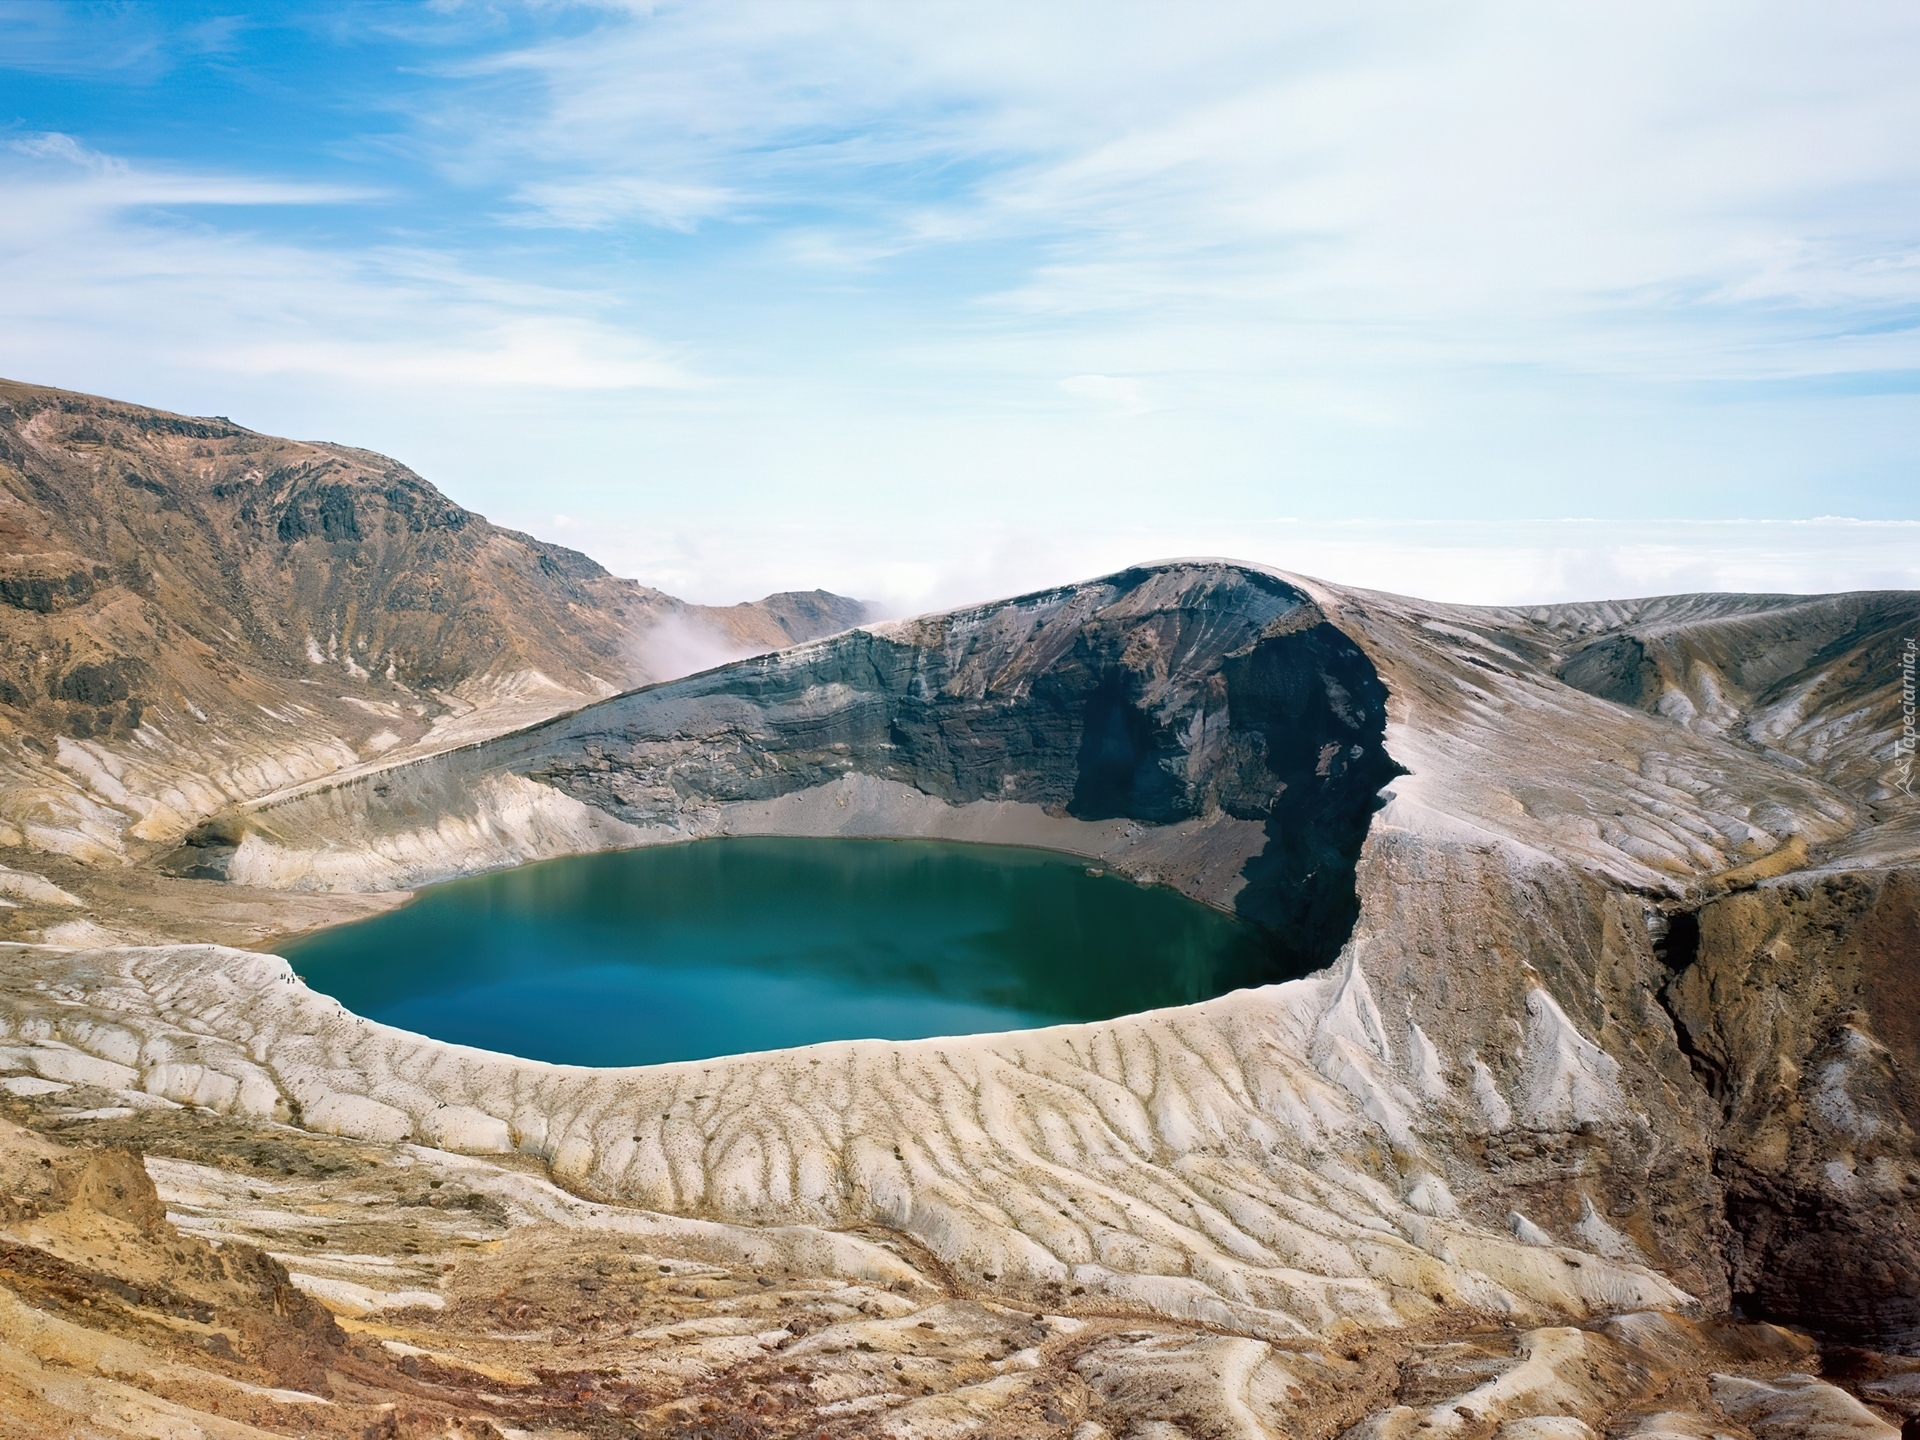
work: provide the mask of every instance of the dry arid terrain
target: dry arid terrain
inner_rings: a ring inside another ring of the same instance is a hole
[[[1920,626],[1915,593],[1691,596],[1506,610],[1434,604],[1218,560],[1165,563],[951,613],[871,625],[830,597],[700,613],[467,514],[383,459],[18,385],[5,391],[6,661],[0,1017],[0,1436],[917,1437],[1790,1440],[1920,1432],[1920,813],[1897,783],[1905,642]],[[308,990],[271,950],[276,937],[400,903],[418,885],[539,857],[742,833],[943,837],[1044,845],[1258,920],[1277,937],[1277,984],[1111,1022],[949,1040],[863,1041],[625,1071],[555,1066],[447,1045],[377,1025]],[[649,685],[640,635],[667,611],[773,653]]]
[[[611,575],[583,554],[500,528],[451,502],[403,465],[368,451],[261,436],[223,419],[175,415],[99,398],[0,380],[0,844],[54,857],[51,888],[0,876],[0,894],[19,903],[52,902],[69,872],[79,885],[173,849],[192,826],[223,807],[311,779],[471,742],[655,680],[843,629],[864,617],[862,604],[816,590],[729,607],[700,607]],[[177,935],[144,879],[131,878],[105,930],[121,937]],[[0,934],[37,935],[45,916],[4,914]],[[251,922],[217,920],[209,936],[243,938]]]

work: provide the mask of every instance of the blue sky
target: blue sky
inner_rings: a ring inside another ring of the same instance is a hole
[[[1920,582],[1920,10],[1910,5],[1214,5],[945,3],[113,5],[0,1],[0,373],[388,451],[494,519],[580,546],[620,571],[704,600],[821,583],[911,609],[1051,582],[1157,554],[1220,553],[1447,599],[1514,600],[1702,586],[1813,589]]]

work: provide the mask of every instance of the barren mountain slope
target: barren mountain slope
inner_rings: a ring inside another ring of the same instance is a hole
[[[1784,1329],[1657,1311],[1598,1314],[1571,1324],[1459,1308],[1422,1325],[1266,1342],[1214,1320],[1168,1320],[1079,1286],[1042,1305],[1015,1304],[991,1282],[954,1271],[895,1232],[715,1224],[578,1199],[539,1174],[537,1162],[267,1127],[163,1102],[135,1110],[93,1084],[46,1088],[1,1104],[0,1151],[0,1435],[12,1440],[111,1436],[569,1440],[977,1437],[981,1440],[1170,1440],[1432,1436],[1534,1440],[1705,1440],[1892,1440],[1920,1367],[1899,1358],[1830,1351]],[[1877,1411],[1813,1373],[1827,1360]],[[145,1170],[115,1145],[144,1149]]]
[[[1860,799],[1891,800],[1883,744],[1898,724],[1902,648],[1916,632],[1916,599],[1910,592],[1863,592],[1836,596],[1695,596],[1602,605],[1553,606],[1525,612],[1526,618],[1569,648],[1560,678],[1595,694],[1662,715],[1696,733],[1731,737],[1790,767],[1800,763]]]
[[[648,637],[671,619],[679,647],[718,658],[785,645],[857,622],[861,606],[819,591],[726,608],[695,607],[608,573],[582,554],[497,527],[454,504],[401,464],[364,450],[264,437],[219,418],[192,418],[44,388],[0,381],[0,842],[99,862],[178,835],[203,814],[232,802],[385,755],[478,738],[667,674]]]
[[[248,1420],[270,1433],[352,1433],[364,1402],[420,1409],[420,1434],[483,1431],[696,1436],[1461,1437],[1465,1440],[1892,1437],[1920,1408],[1919,1344],[1920,1042],[1911,1019],[1920,952],[1911,810],[1874,787],[1893,758],[1879,645],[1916,613],[1916,596],[1706,597],[1521,611],[1430,604],[1222,562],[1181,562],[837,636],[621,696],[484,743],[236,806],[199,828],[169,863],[213,879],[170,882],[290,914],[386,903],[387,888],[541,856],[721,833],[931,835],[1049,845],[1238,910],[1273,930],[1278,983],[1174,1010],[1015,1034],[901,1043],[863,1041],[633,1070],[556,1067],[446,1045],[367,1022],[302,986],[282,960],[209,945],[7,950],[0,991],[0,1106],[62,1144],[141,1142],[175,1227],[260,1246],[420,1387],[347,1350],[307,1398],[255,1403]],[[55,1415],[127,1390],[204,1412],[211,1368],[256,1387],[308,1384],[256,1348],[219,1367],[147,1346],[66,1392],[48,1386],[47,1356],[88,1343],[38,1317],[62,1302],[48,1287],[0,1321],[0,1378]],[[66,1257],[72,1325],[153,1326],[121,1259],[60,1249],[59,1193],[5,1229],[33,1267]],[[1700,727],[1661,694],[1738,685],[1742,717],[1804,689],[1806,716],[1869,714],[1823,755],[1812,732],[1773,746],[1733,725]],[[1617,700],[1592,649],[1655,621],[1780,645],[1773,663],[1686,632],[1689,659]]]
[[[1115,820],[1143,867],[1217,905],[1278,904],[1273,864],[1297,846],[1293,869],[1319,874],[1311,846],[1330,844],[1346,868],[1393,771],[1389,809],[1516,839],[1624,888],[1677,897],[1753,861],[1798,867],[1881,820],[1867,800],[1757,748],[1593,695],[1558,678],[1574,646],[1531,617],[1351,590],[1220,562],[1177,562],[918,620],[879,625],[612,700],[453,755],[390,770],[375,780],[318,784],[224,816],[197,839],[239,845],[234,878],[292,888],[386,889],[577,847],[576,824],[620,840],[800,823],[834,779],[868,777],[894,787],[901,827],[973,814],[1046,829],[1062,847],[1112,852]],[[540,783],[530,826],[480,843],[439,828],[440,817],[483,814],[527,778]],[[839,805],[813,824],[845,821]]]

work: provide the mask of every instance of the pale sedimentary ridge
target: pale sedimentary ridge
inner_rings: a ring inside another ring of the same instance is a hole
[[[532,670],[465,684],[460,694],[411,695],[371,702],[352,696],[326,696],[325,710],[294,700],[218,717],[182,711],[150,714],[138,730],[122,740],[55,738],[52,747],[0,749],[0,843],[96,865],[122,865],[156,843],[175,842],[203,817],[226,807],[319,778],[347,776],[525,726],[613,691],[605,684],[592,694],[567,690]],[[340,705],[360,725],[343,724],[337,716]]]
[[[1880,1413],[1811,1374],[1821,1356],[1804,1335],[1641,1310],[1575,1325],[1498,1324],[1459,1310],[1432,1326],[1269,1342],[1190,1322],[1144,1317],[1099,1295],[1072,1295],[1045,1310],[992,1295],[897,1235],[856,1236],[801,1224],[759,1228],[664,1216],[570,1196],[516,1161],[246,1125],[160,1100],[87,1112],[104,1092],[36,1079],[34,1133],[0,1120],[1,1237],[10,1265],[0,1292],[0,1411],[21,1434],[343,1437],[723,1433],[930,1440],[960,1433],[991,1440],[1286,1436],[1298,1440],[1440,1434],[1512,1440],[1697,1437],[1748,1430],[1757,1440],[1892,1439],[1920,1368],[1898,1361],[1856,1371],[1854,1386]],[[70,1146],[135,1134],[150,1148],[144,1169],[129,1151]]]
[[[232,882],[268,889],[346,891],[420,887],[468,872],[581,853],[726,836],[918,838],[1038,847],[1100,860],[1127,874],[1151,882],[1164,879],[1208,902],[1229,909],[1245,881],[1243,866],[1266,846],[1266,834],[1257,822],[1215,818],[1150,827],[1131,820],[1085,821],[1047,812],[1037,805],[987,799],[954,806],[900,782],[852,772],[830,782],[771,800],[727,803],[680,818],[676,825],[631,825],[552,788],[509,773],[484,777],[461,795],[462,804],[427,825],[368,833],[361,844],[314,848],[281,845],[254,830],[244,835],[224,871]]]
[[[1829,780],[1796,754],[1826,756],[1805,730],[1766,750],[1624,706],[1559,679],[1599,622],[1552,606],[1526,615],[1404,600],[1220,562],[1148,568],[976,609],[865,629],[613,699],[512,736],[341,783],[323,781],[223,816],[195,837],[238,882],[295,888],[381,890],[588,848],[732,833],[952,835],[1045,844],[1092,856],[1112,853],[1120,826],[1141,870],[1210,902],[1260,912],[1249,859],[1297,872],[1352,864],[1377,788],[1406,768],[1393,794],[1426,812],[1423,825],[1509,837],[1625,888],[1683,896],[1705,879],[1799,846],[1831,846],[1875,828],[1855,753]],[[1886,705],[1885,676],[1864,687],[1827,676],[1825,709]],[[1333,925],[1323,904],[1287,919]]]

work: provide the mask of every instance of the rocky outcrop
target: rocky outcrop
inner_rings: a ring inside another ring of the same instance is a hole
[[[1577,644],[1558,671],[1563,680],[1591,693],[1662,716],[1695,733],[1730,737],[1791,768],[1804,766],[1863,800],[1889,801],[1887,740],[1899,727],[1902,649],[1920,626],[1920,602],[1912,592],[1865,592],[1838,596],[1691,596],[1598,605],[1546,607],[1539,615],[1546,629]]]
[[[1850,768],[1830,780],[1755,745],[1601,694],[1594,629],[1658,613],[1731,627],[1741,602],[1643,604],[1611,619],[1564,606],[1522,613],[1427,605],[1219,563],[1149,567],[977,609],[864,630],[610,701],[490,744],[229,814],[198,837],[248,884],[379,889],[546,854],[723,832],[942,834],[1053,845],[1093,856],[1260,920],[1276,935],[1274,978],[1309,973],[1342,954],[1368,998],[1340,1040],[1300,1041],[1300,1053],[1402,1151],[1389,1184],[1404,1191],[1426,1175],[1474,1213],[1527,1235],[1587,1236],[1594,1248],[1650,1260],[1709,1305],[1748,1304],[1784,1320],[1898,1329],[1909,1289],[1900,1212],[1914,1132],[1889,1120],[1854,1187],[1830,1179],[1833,1146],[1762,1176],[1750,1162],[1805,1106],[1768,1090],[1751,1120],[1730,1119],[1705,1039],[1683,1008],[1714,967],[1675,958],[1693,910],[1713,934],[1727,908],[1777,903],[1781,878],[1821,866],[1827,887],[1873,886],[1839,859],[1879,818]],[[1842,598],[1793,606],[1830,705],[1859,699],[1831,673],[1834,641],[1899,609],[1893,600]],[[1818,1265],[1880,1247],[1870,1273],[1838,1307],[1786,1306]],[[1779,1002],[1807,1025],[1807,1061],[1835,1040],[1839,1000]],[[1776,1059],[1778,1039],[1744,1031],[1721,1046],[1757,1067]],[[1884,1023],[1858,1017],[1864,1055]],[[593,1170],[609,1194],[628,1182]]]
[[[537,1153],[561,1182],[590,1195],[651,1210],[765,1225],[799,1222],[842,1230],[882,1224],[923,1246],[951,1271],[1022,1302],[1058,1301],[1074,1289],[1149,1313],[1221,1324],[1266,1338],[1421,1323],[1454,1305],[1509,1316],[1593,1315],[1626,1305],[1680,1305],[1688,1297],[1627,1246],[1612,1260],[1580,1245],[1576,1226],[1517,1237],[1507,1223],[1511,1195],[1486,1206],[1477,1167],[1432,1141],[1477,1104],[1470,1067],[1423,1099],[1408,1084],[1420,1057],[1388,1033],[1359,960],[1307,980],[1154,1015],[1019,1034],[899,1044],[864,1042],[628,1071],[588,1071],[457,1050],[367,1022],[297,984],[283,960],[207,948],[89,953],[37,962],[18,954],[7,997],[18,1062],[44,1078],[108,1085],[243,1116],[389,1144],[409,1139],[477,1153]],[[1646,1126],[1617,1071],[1546,998],[1535,998],[1536,1073],[1496,1082],[1523,1123],[1603,1131]],[[92,992],[115,1021],[67,1023],[52,997],[75,987]],[[1588,1187],[1603,1206],[1613,1199],[1598,1173]],[[1380,1149],[1383,1128],[1400,1153]]]
[[[389,888],[509,859],[580,849],[590,815],[607,845],[730,829],[841,824],[848,786],[892,797],[903,834],[923,819],[988,806],[1001,839],[1050,832],[1067,848],[1115,858],[1115,834],[1143,842],[1126,867],[1185,886],[1264,925],[1274,940],[1274,979],[1322,968],[1340,951],[1358,910],[1352,874],[1381,786],[1397,769],[1384,750],[1385,692],[1369,661],[1297,586],[1256,571],[1210,565],[1143,570],[949,615],[870,628],[594,706],[501,743],[385,771],[349,785],[323,785],[212,823],[193,838],[202,854],[234,848],[227,873],[249,883]],[[325,855],[306,857],[303,834],[327,836]]]
[[[364,450],[263,436],[220,418],[186,417],[46,388],[0,381],[0,846],[64,855],[85,863],[121,863],[177,838],[206,814],[295,783],[510,730],[644,682],[844,629],[865,615],[859,603],[815,591],[730,607],[695,607],[607,572],[583,554],[501,528],[453,503],[402,464]]]
[[[1631,1436],[1885,1437],[1915,1374],[1896,1361],[1848,1371],[1879,1412],[1813,1373],[1823,1356],[1803,1335],[1652,1310],[1550,1325],[1453,1317],[1423,1327],[1269,1343],[1222,1327],[1149,1317],[1100,1295],[1067,1293],[1043,1307],[1006,1304],[990,1282],[948,1270],[897,1235],[711,1223],[582,1200],[510,1161],[277,1128],[268,1131],[165,1102],[107,1117],[81,1108],[106,1096],[77,1086],[24,1099],[0,1096],[21,1125],[0,1121],[0,1172],[12,1201],[0,1211],[0,1415],[22,1434],[465,1438],[550,1433],[829,1437],[1244,1436]],[[131,1135],[147,1149],[144,1167],[110,1144]]]
[[[1920,870],[1774,881],[1673,917],[1664,951],[1676,973],[1663,992],[1690,1059],[1720,1111],[1714,1164],[1726,1196],[1733,1298],[1747,1312],[1877,1345],[1910,1343],[1920,1330],[1920,1024],[1915,1020],[1920,971]]]

